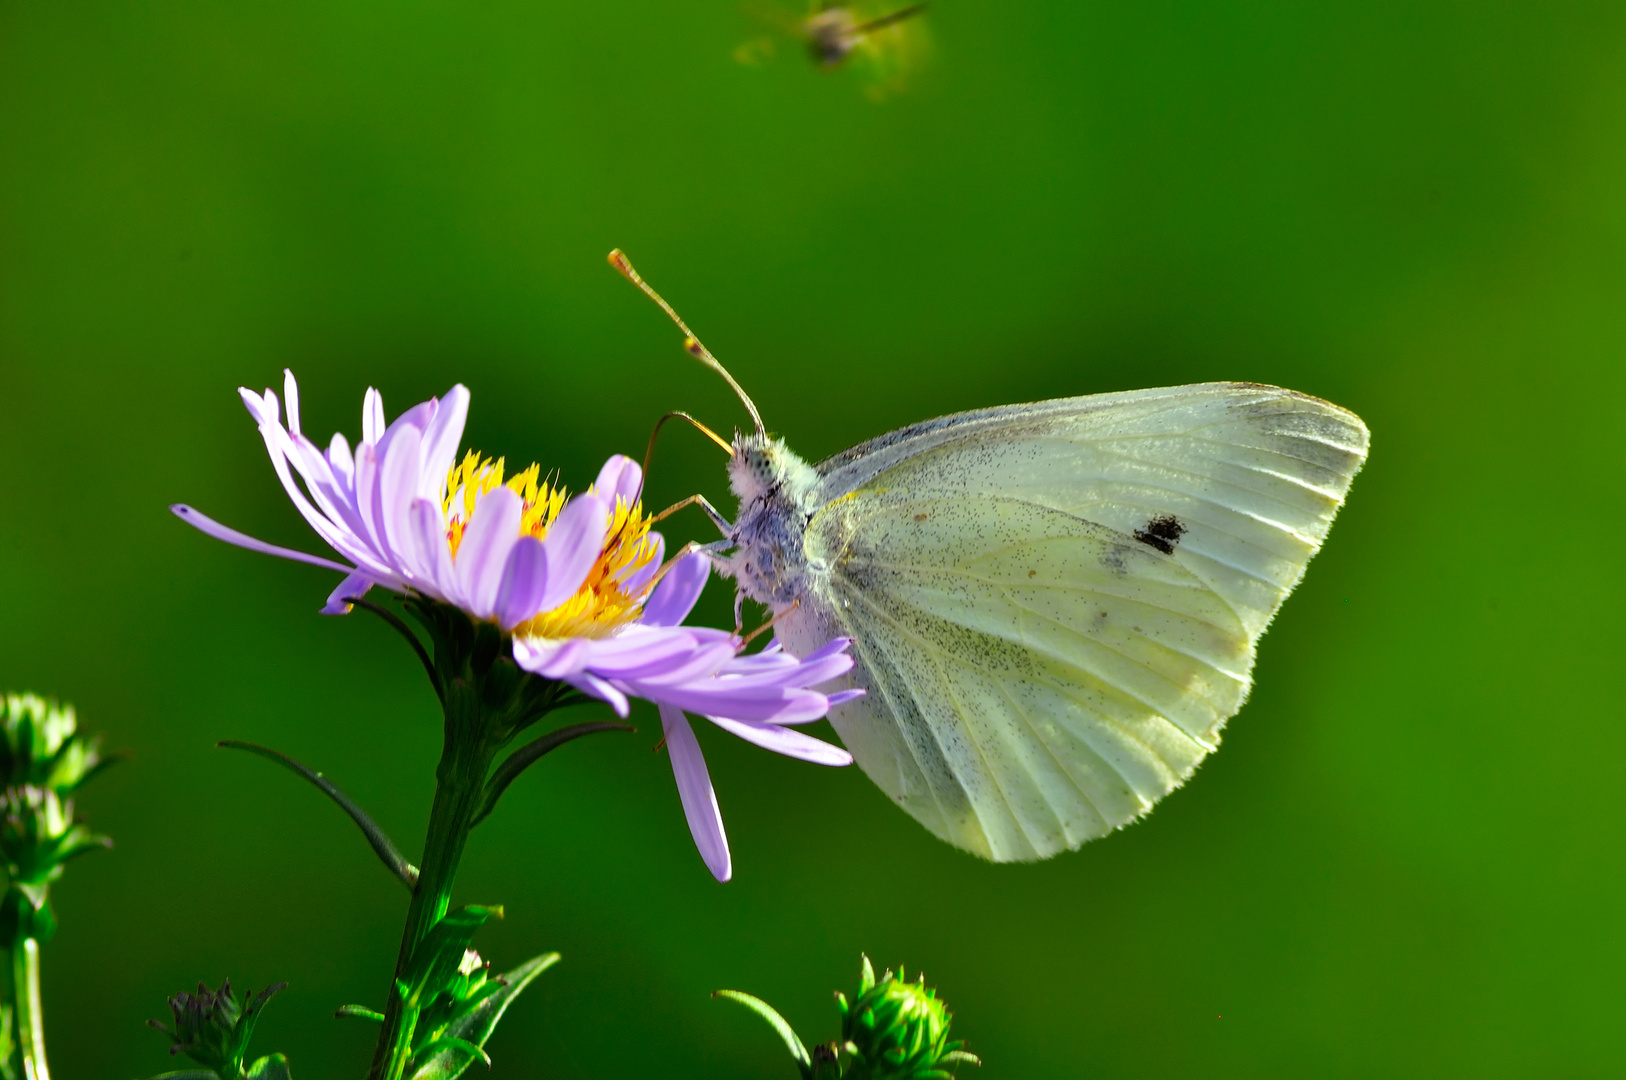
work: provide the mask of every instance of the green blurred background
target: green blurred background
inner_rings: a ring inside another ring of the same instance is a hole
[[[492,1039],[493,1077],[791,1077],[769,1030],[708,992],[737,986],[773,1000],[810,1039],[835,1033],[830,990],[854,984],[859,953],[927,971],[995,1078],[1198,1076],[1620,1076],[1626,733],[1619,696],[1626,262],[1626,8],[1618,3],[938,2],[928,19],[935,50],[906,93],[872,104],[856,72],[818,73],[790,48],[756,69],[731,54],[761,31],[730,2],[0,2],[0,683],[63,696],[135,759],[89,789],[80,809],[119,846],[75,865],[55,894],[64,929],[45,952],[47,1025],[58,1077],[136,1077],[171,1067],[146,1019],[196,979],[292,983],[267,1013],[257,1047],[287,1051],[300,1080],[361,1076],[373,1032],[330,1019],[340,1002],[381,1002],[406,901],[335,808],[268,763],[211,749],[222,736],[266,742],[329,772],[415,852],[425,822],[439,737],[433,698],[408,652],[376,619],[317,617],[333,576],[208,541],[164,510],[182,500],[258,537],[320,550],[280,491],[234,389],[301,375],[306,430],[358,434],[362,391],[378,385],[391,414],[460,380],[474,391],[468,443],[585,483],[610,451],[640,452],[656,415],[683,407],[726,430],[742,411],[602,257],[623,246],[753,392],[772,426],[811,458],[904,423],[966,407],[1216,378],[1277,382],[1356,409],[1372,427],[1375,450],[1328,545],[1262,645],[1256,691],[1215,759],[1143,824],[1042,865],[991,867],[935,841],[854,770],[819,770],[701,731],[733,842],[737,880],[718,886],[692,850],[650,709],[635,713],[641,733],[574,744],[526,775],[471,844],[458,896],[509,908],[480,946],[501,967],[550,948],[565,953]],[[696,435],[672,430],[655,461],[651,501],[725,492],[721,456]],[[714,586],[703,615],[727,619],[727,589]],[[707,537],[698,514],[671,532]]]

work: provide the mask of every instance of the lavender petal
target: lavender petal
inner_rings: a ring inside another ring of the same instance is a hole
[[[815,691],[741,685],[745,680],[703,679],[680,686],[649,688],[659,701],[688,711],[709,715],[720,715],[731,719],[762,722],[793,723],[810,718],[822,717],[828,709],[826,696]]]
[[[422,574],[419,580],[420,589],[440,599],[459,607],[465,606],[465,601],[456,583],[456,575],[446,534],[446,527],[439,505],[431,499],[413,499],[410,508],[412,529],[422,567]]]
[[[500,486],[480,497],[463,536],[455,561],[458,585],[472,615],[480,619],[489,619],[494,611],[497,591],[509,552],[518,540],[523,506],[521,497],[507,486]]]
[[[630,505],[637,499],[642,487],[642,470],[638,463],[623,455],[616,454],[610,457],[602,468],[593,486],[594,492],[609,505],[613,507],[618,497]]]
[[[425,431],[422,443],[422,465],[418,493],[421,497],[439,500],[443,495],[447,476],[456,459],[456,454],[464,431],[471,394],[463,384],[456,384],[439,401],[433,418]]]
[[[540,601],[545,593],[547,580],[546,557],[543,543],[534,537],[526,535],[521,537],[509,553],[497,591],[495,614],[499,627],[508,630],[531,617],[541,610]]]
[[[258,425],[275,424],[279,423],[279,413],[275,395],[268,389],[263,396],[247,389],[246,387],[239,387],[238,392],[246,407]]]
[[[713,716],[706,716],[712,723],[744,740],[779,754],[826,766],[844,766],[852,764],[853,758],[847,751],[834,745],[773,724],[755,725]]]
[[[547,611],[565,602],[581,588],[602,551],[609,523],[609,510],[601,499],[591,494],[582,494],[567,503],[549,529],[544,541],[547,562],[546,587],[539,600],[539,611]]]
[[[325,605],[318,613],[326,615],[347,615],[352,609],[350,599],[363,596],[375,583],[370,576],[360,572],[355,572],[348,575],[329,596]]]
[[[341,488],[347,486],[353,498],[354,484],[354,463],[348,442],[341,433],[334,433],[327,452],[327,460],[336,480],[341,481]]]
[[[250,550],[349,574],[354,572],[354,568],[320,557],[260,541],[223,525],[184,504],[174,504],[169,508],[177,517],[212,537]]]
[[[381,395],[375,388],[369,387],[364,395],[363,416],[363,443],[375,446],[385,432],[384,412]]]
[[[642,566],[627,575],[623,582],[623,590],[630,595],[637,595],[659,569],[664,560],[665,545],[663,535],[651,530],[645,541],[652,549],[649,560]]]
[[[607,702],[621,718],[626,718],[630,710],[630,703],[628,697],[621,689],[589,672],[582,672],[575,675],[565,677],[564,680],[582,691]]]
[[[300,432],[299,400],[297,383],[291,370],[284,368],[284,401],[287,419],[286,427],[290,434],[297,436]]]
[[[523,668],[547,678],[558,679],[567,679],[581,674],[584,669],[583,661],[588,652],[590,641],[582,638],[569,638],[561,640],[521,639],[514,640],[513,649],[516,661]]]
[[[718,882],[727,882],[732,876],[731,858],[719,808],[702,753],[688,721],[680,710],[662,706],[660,711],[666,743],[681,801],[692,836],[706,865]]]
[[[680,559],[669,569],[644,605],[641,621],[649,626],[676,626],[689,615],[703,590],[710,572],[710,559],[702,553],[694,552]]]
[[[420,556],[410,520],[411,501],[418,485],[421,453],[421,433],[418,428],[408,426],[391,431],[380,448],[381,462],[379,473],[378,533],[385,549],[382,554],[398,569],[410,576],[422,576],[424,560]]]

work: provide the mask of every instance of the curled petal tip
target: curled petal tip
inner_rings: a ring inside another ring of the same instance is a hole
[[[593,490],[613,507],[618,497],[630,503],[637,498],[642,486],[642,470],[638,463],[623,455],[617,454],[608,459],[596,479]]]

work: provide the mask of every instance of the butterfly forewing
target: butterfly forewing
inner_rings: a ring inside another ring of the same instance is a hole
[[[1132,537],[1171,517],[1181,532],[1174,546],[1181,561],[1219,593],[1254,634],[1262,630],[1323,540],[1367,449],[1367,430],[1355,415],[1307,395],[1254,384],[1204,384],[1003,407],[945,417],[886,435],[822,463],[819,499],[826,503],[865,486],[881,486],[920,495],[937,492],[972,497],[996,492],[1058,509]]]
[[[1246,697],[1256,641],[1318,547],[1367,448],[1366,429],[1354,415],[1313,398],[1264,386],[1216,384],[1073,399],[963,414],[896,431],[821,464],[820,512],[810,521],[804,544],[815,584],[808,608],[780,625],[789,647],[833,631],[856,637],[854,682],[870,692],[830,717],[860,765],[889,794],[940,837],[997,861],[1043,858],[1124,825],[1189,776]]]

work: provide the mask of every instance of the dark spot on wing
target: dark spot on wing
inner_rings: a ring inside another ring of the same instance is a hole
[[[918,523],[927,520],[928,515],[925,513],[919,513],[913,516],[913,520]]]
[[[1143,529],[1137,530],[1134,534],[1134,539],[1156,549],[1164,554],[1172,554],[1177,543],[1186,530],[1176,517],[1169,515],[1152,518]]]
[[[1035,577],[1038,571],[1030,569],[1028,572],[1028,577],[1031,578]]]

